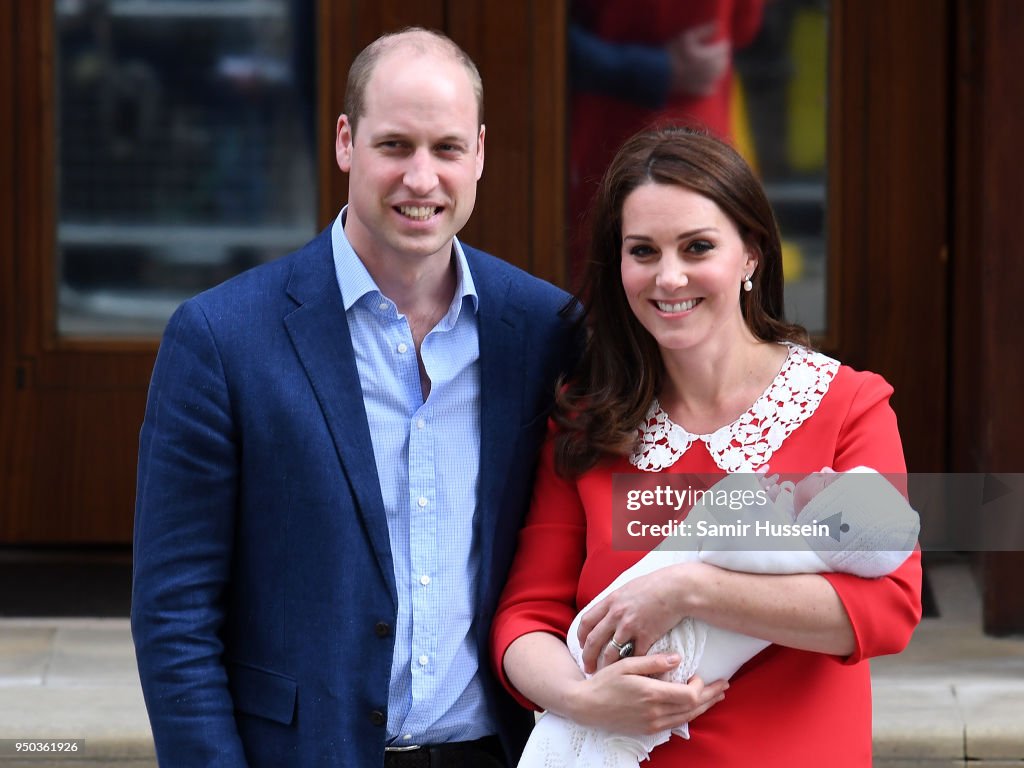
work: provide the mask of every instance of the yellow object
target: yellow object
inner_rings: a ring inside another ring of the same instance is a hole
[[[815,172],[824,168],[826,153],[827,26],[826,14],[819,8],[802,8],[794,14],[789,43],[794,72],[788,86],[787,98],[788,106],[787,155],[790,168],[796,172]]]
[[[755,146],[743,86],[738,73],[734,73],[730,93],[730,112],[731,132],[734,139],[735,148],[753,170],[760,175]]]
[[[804,259],[801,247],[791,241],[783,240],[781,244],[782,248],[782,256],[783,272],[784,278],[787,283],[799,281],[803,277],[804,269]]]

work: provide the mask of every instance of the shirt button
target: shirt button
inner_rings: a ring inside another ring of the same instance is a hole
[[[418,498],[418,504],[421,508],[427,506],[428,502],[427,498],[422,496]]]
[[[429,576],[430,575],[422,575],[420,578],[420,583],[424,586],[430,585],[429,584],[431,580]]]
[[[418,660],[420,666],[425,666],[428,664],[429,660],[428,656],[424,655],[421,655]]]
[[[390,625],[386,622],[381,621],[376,623],[374,629],[376,636],[383,638],[389,636],[391,629]]]
[[[383,301],[378,305],[379,310],[384,311],[388,310],[388,303]]]
[[[403,354],[408,351],[408,346],[403,342],[404,343],[399,343],[397,347],[397,351],[402,354]]]
[[[373,725],[378,726],[383,726],[386,722],[386,717],[383,711],[377,710],[373,710],[370,714],[370,718]]]
[[[422,417],[416,420],[416,425],[418,429],[424,429],[425,425],[425,421]]]
[[[412,739],[412,735],[410,734],[406,734],[402,737],[404,741],[411,741]]]

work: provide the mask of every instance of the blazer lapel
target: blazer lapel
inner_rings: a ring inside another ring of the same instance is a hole
[[[397,601],[393,562],[386,518],[357,368],[346,316],[335,276],[330,232],[330,227],[306,248],[303,254],[309,257],[296,259],[287,292],[300,305],[284,317],[285,326],[317,397],[344,471],[356,498],[359,513],[396,607]]]
[[[474,534],[480,543],[482,563],[491,562],[496,521],[510,457],[522,419],[523,377],[524,369],[521,309],[511,301],[511,280],[492,269],[488,269],[486,261],[476,258],[472,251],[464,246],[480,299],[478,318],[480,353],[481,415],[480,493]],[[482,569],[479,588],[486,591],[489,571]]]

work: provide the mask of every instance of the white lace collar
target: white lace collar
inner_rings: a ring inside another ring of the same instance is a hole
[[[745,413],[735,421],[709,434],[693,435],[671,420],[655,398],[638,432],[638,439],[629,460],[632,464],[643,471],[657,472],[672,466],[690,447],[696,439],[704,442],[716,465],[725,472],[753,471],[766,464],[787,437],[816,411],[839,367],[838,361],[798,345],[790,345],[790,351],[780,371],[770,385]]]

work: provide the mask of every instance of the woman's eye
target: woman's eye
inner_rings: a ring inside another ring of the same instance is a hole
[[[630,247],[629,252],[630,255],[636,257],[642,257],[651,255],[655,252],[653,248],[647,245],[635,245]]]
[[[710,242],[706,240],[697,240],[689,243],[688,250],[691,252],[699,255],[704,254],[713,249],[714,245]]]

